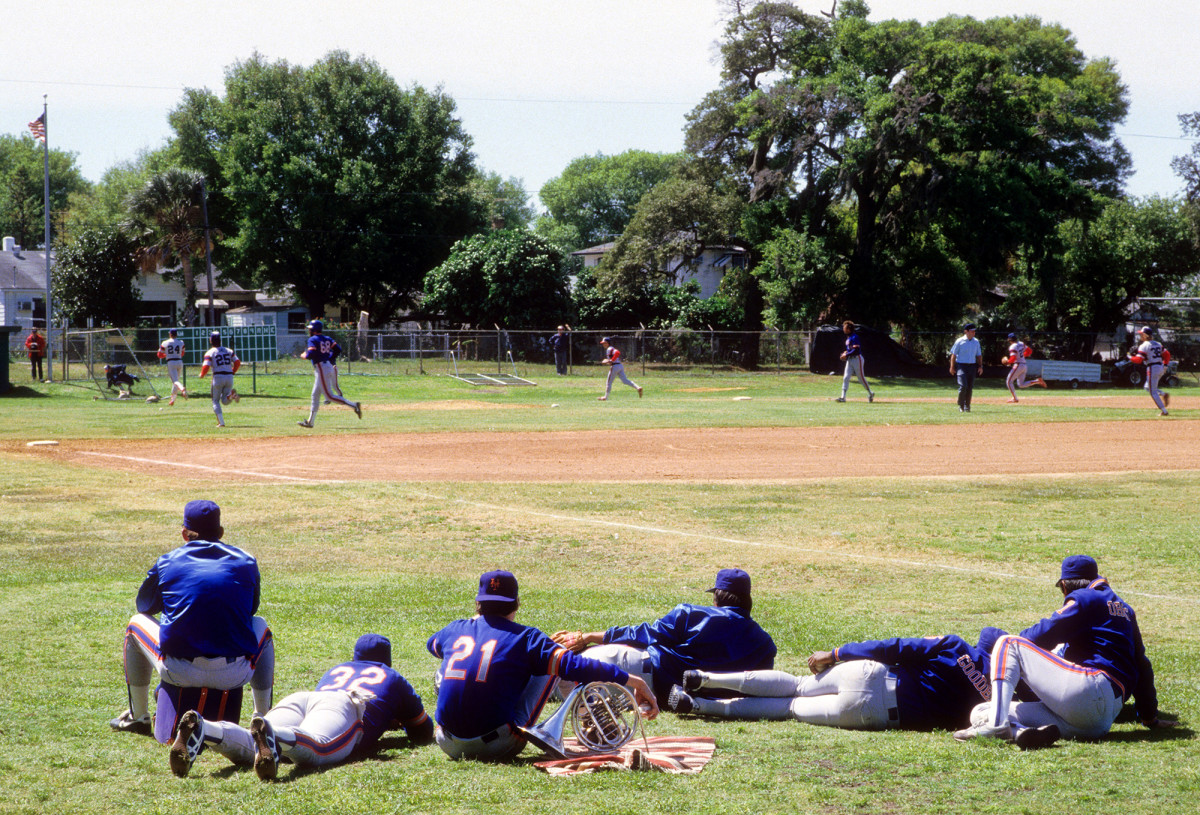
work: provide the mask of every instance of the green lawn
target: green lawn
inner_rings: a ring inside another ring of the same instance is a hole
[[[159,812],[733,813],[1193,812],[1200,792],[1200,747],[1191,728],[1200,718],[1200,579],[1196,567],[1200,473],[972,479],[839,479],[802,485],[706,484],[224,484],[220,478],[179,483],[67,466],[0,451],[0,663],[5,691],[0,697],[0,813]],[[531,767],[532,750],[514,767],[449,762],[436,747],[411,749],[397,737],[376,756],[318,773],[287,768],[273,785],[206,752],[186,780],[171,776],[163,749],[148,739],[111,733],[106,722],[125,706],[119,641],[141,578],[156,556],[177,543],[181,506],[199,490],[222,503],[228,540],[258,556],[264,576],[263,607],[278,647],[277,696],[311,686],[368,629],[391,636],[397,666],[431,705],[434,661],[423,649],[428,634],[469,611],[480,571],[510,567],[522,581],[521,620],[545,629],[594,628],[653,619],[680,601],[704,602],[716,568],[740,564],[755,577],[755,616],[777,638],[780,668],[802,672],[807,653],[852,639],[956,632],[973,639],[983,624],[1018,630],[1057,607],[1057,562],[1068,553],[1093,553],[1119,593],[1136,608],[1156,672],[1162,707],[1188,727],[1153,733],[1123,721],[1106,740],[1025,754],[1000,744],[957,744],[945,733],[856,733],[793,723],[708,721],[665,714],[647,727],[649,735],[712,735],[719,745],[714,761],[698,776],[607,774],[553,780]],[[344,376],[343,390],[368,405],[361,424],[346,410],[323,409],[317,432],[735,426],[948,422],[958,420],[950,383],[883,381],[877,403],[834,404],[839,377],[646,373],[629,372],[648,391],[641,401],[627,388],[598,405],[599,373],[560,378],[534,372],[537,389],[480,390],[442,377]],[[0,398],[7,443],[40,438],[207,436],[215,432],[206,399],[164,410],[142,402],[98,402],[80,385],[42,385]],[[255,396],[241,375],[242,403],[228,407],[231,435],[289,435],[310,389],[308,376],[260,375]],[[1000,404],[977,407],[974,421],[1082,421],[1147,415],[1147,409],[1039,406],[1037,391],[1018,410]],[[420,403],[465,401],[505,404],[507,410],[414,410]],[[985,381],[981,396],[1003,396],[1001,383]],[[1078,392],[1089,401],[1111,390]]]

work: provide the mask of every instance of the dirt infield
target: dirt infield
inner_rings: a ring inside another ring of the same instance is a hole
[[[179,478],[213,478],[279,482],[338,479],[408,482],[489,481],[493,482],[622,481],[791,481],[851,477],[1104,473],[1200,470],[1195,453],[1200,447],[1200,422],[1150,418],[1130,421],[1033,424],[956,424],[937,426],[900,426],[540,432],[323,435],[284,438],[130,442],[71,440],[47,447],[4,446],[9,452],[54,459],[76,465]]]

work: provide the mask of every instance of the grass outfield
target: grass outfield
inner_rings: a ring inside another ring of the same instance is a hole
[[[962,479],[842,479],[799,485],[715,484],[223,484],[220,478],[177,484],[0,453],[0,664],[5,692],[0,695],[0,813],[161,812],[730,813],[1194,812],[1200,789],[1200,747],[1191,728],[1200,719],[1200,578],[1195,567],[1200,473]],[[956,744],[947,733],[861,733],[786,723],[711,721],[665,714],[647,727],[649,735],[711,735],[719,745],[714,759],[698,777],[614,773],[554,780],[530,767],[533,751],[512,767],[449,762],[436,747],[411,749],[399,738],[386,740],[378,756],[317,772],[285,771],[272,785],[206,751],[184,781],[170,775],[165,750],[144,738],[111,733],[106,722],[125,706],[119,641],[139,583],[154,558],[177,543],[182,503],[201,493],[222,503],[228,540],[258,556],[264,576],[263,613],[274,629],[278,649],[277,696],[309,687],[368,629],[391,636],[396,664],[431,706],[434,660],[423,649],[428,634],[469,611],[480,571],[508,567],[522,580],[521,621],[544,628],[595,628],[656,618],[679,601],[702,602],[716,568],[741,564],[755,579],[755,617],[776,637],[782,669],[802,672],[807,653],[853,639],[955,632],[973,638],[984,624],[1019,629],[1057,607],[1056,568],[1063,553],[1088,552],[1138,612],[1165,713],[1185,720],[1185,730],[1155,732],[1121,721],[1107,739],[1024,754],[1002,744]],[[344,377],[343,389],[369,406],[362,424],[348,411],[323,409],[316,432],[544,429],[958,422],[951,383],[881,382],[877,404],[834,404],[841,380],[833,377],[662,375],[629,371],[648,390],[643,401],[622,385],[608,405],[597,405],[598,376],[540,377],[538,389],[482,390],[438,377]],[[71,385],[42,386],[0,399],[5,420],[0,439],[206,436],[215,432],[206,399],[160,411],[144,402],[92,402],[93,391]],[[307,376],[260,376],[259,392],[228,408],[229,434],[291,435],[310,388]],[[1018,406],[980,404],[973,421],[1070,421],[1147,416],[1141,409],[1037,405],[1040,389]],[[1004,397],[1001,383],[985,382],[977,397]],[[1069,394],[1090,400],[1114,391]]]

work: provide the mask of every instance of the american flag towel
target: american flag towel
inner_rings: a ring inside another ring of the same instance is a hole
[[[619,752],[607,754],[588,753],[574,738],[563,739],[568,758],[535,762],[534,766],[552,775],[569,775],[607,770],[640,770],[665,772],[675,774],[698,774],[712,757],[715,751],[715,739],[708,737],[664,737],[636,738],[625,745]]]

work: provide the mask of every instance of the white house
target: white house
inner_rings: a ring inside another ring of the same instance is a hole
[[[676,272],[676,285],[681,285],[689,280],[696,280],[700,286],[700,299],[707,299],[715,294],[726,272],[732,268],[743,268],[748,261],[748,252],[744,247],[730,245],[706,246],[697,262]],[[613,249],[614,243],[610,242],[579,250],[571,254],[582,259],[584,267],[593,267],[599,264],[604,255]],[[679,259],[673,259],[670,266],[674,267],[679,265]]]

